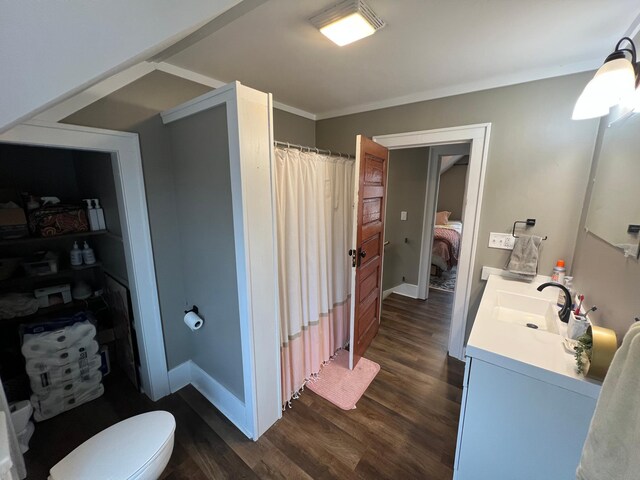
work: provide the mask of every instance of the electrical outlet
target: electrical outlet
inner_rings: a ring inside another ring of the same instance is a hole
[[[515,239],[512,234],[506,233],[501,233],[491,232],[489,239],[489,248],[512,250],[515,242]]]

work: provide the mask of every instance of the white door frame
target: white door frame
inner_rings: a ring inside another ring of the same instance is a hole
[[[141,158],[138,134],[38,121],[31,121],[20,125],[0,135],[0,142],[48,147],[98,151],[111,154],[122,232],[126,264],[134,316],[134,323],[140,357],[140,377],[143,391],[154,401],[170,393],[164,342],[157,289]]]
[[[491,127],[490,123],[471,125],[376,136],[372,139],[391,150],[460,143],[471,143],[470,156],[463,208],[463,228],[466,233],[462,235],[458,266],[458,278],[455,290],[448,346],[449,355],[464,361],[464,345],[473,274],[473,265],[477,247],[480,216]],[[426,274],[429,268],[430,255],[423,255],[422,251],[430,251],[431,240],[427,235],[423,235],[419,283],[426,281]],[[427,214],[430,209],[425,208],[425,222]]]

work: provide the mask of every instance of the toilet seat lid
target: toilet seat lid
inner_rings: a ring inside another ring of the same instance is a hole
[[[50,470],[51,480],[72,480],[81,479],[106,480],[127,479],[133,476],[151,460],[173,436],[175,429],[175,419],[170,413],[163,411],[154,411],[135,416],[120,422],[100,432],[82,444],[65,457]]]

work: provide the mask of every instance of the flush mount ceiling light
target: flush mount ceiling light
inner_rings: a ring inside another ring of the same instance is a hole
[[[600,117],[608,114],[611,107],[628,102],[635,96],[637,84],[639,67],[636,61],[636,49],[632,40],[625,36],[617,44],[614,52],[609,55],[594,77],[586,86],[576,103],[572,116],[574,120],[586,119]],[[624,42],[628,42],[629,47],[624,48],[620,47]]]
[[[308,20],[324,35],[339,46],[344,46],[371,35],[385,26],[385,22],[376,15],[370,7],[361,0],[347,0],[336,3]]]

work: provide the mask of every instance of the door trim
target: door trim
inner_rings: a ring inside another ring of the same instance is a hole
[[[471,146],[463,212],[463,223],[465,231],[461,240],[458,268],[458,279],[455,292],[448,346],[449,355],[464,361],[464,349],[475,258],[477,248],[481,209],[491,127],[491,123],[480,124],[376,136],[372,139],[391,150],[470,142]],[[423,244],[421,248],[421,274],[424,275],[430,270],[422,264],[430,259],[429,251],[424,254],[425,241],[423,237]]]
[[[164,342],[155,273],[139,142],[137,134],[78,126],[37,121],[31,121],[16,126],[0,135],[0,141],[8,143],[106,152],[111,154],[120,215],[126,264],[134,316],[134,321],[140,358],[140,373],[142,389],[154,401],[170,393]]]

